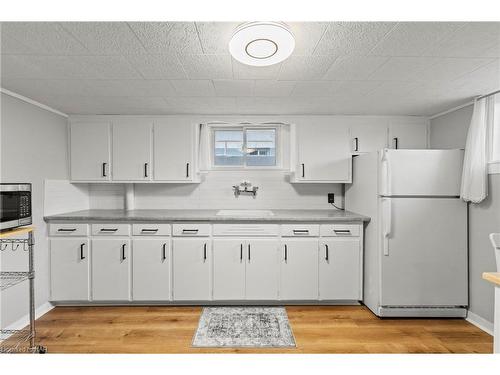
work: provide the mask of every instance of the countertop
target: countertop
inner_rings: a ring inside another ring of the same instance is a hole
[[[483,278],[484,279],[491,282],[492,283],[497,285],[495,286],[500,286],[500,273],[488,272],[484,272],[482,276]]]
[[[44,218],[46,222],[55,221],[119,221],[124,222],[164,221],[219,222],[324,222],[368,222],[371,218],[353,212],[338,210],[327,209],[319,210],[270,210],[275,214],[272,216],[264,217],[246,216],[220,216],[216,215],[219,210],[195,210],[191,209],[187,210],[175,209],[176,210],[160,209],[122,210],[109,210],[93,209],[46,216]]]

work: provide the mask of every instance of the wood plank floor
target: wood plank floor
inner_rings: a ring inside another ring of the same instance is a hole
[[[191,347],[192,338],[197,326],[201,311],[201,307],[56,307],[37,321],[38,342],[48,348],[49,353],[492,353],[492,337],[462,319],[380,319],[375,316],[364,306],[287,306],[287,312],[296,340],[297,347],[292,349],[267,348],[263,349],[245,349],[237,348],[219,349],[195,348]]]

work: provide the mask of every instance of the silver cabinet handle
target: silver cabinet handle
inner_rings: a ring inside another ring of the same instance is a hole
[[[288,249],[286,243],[284,246],[284,260],[286,264],[288,257]]]
[[[103,162],[102,165],[102,177],[107,177],[106,170],[107,163],[105,162]]]
[[[148,163],[145,163],[144,166],[144,177],[147,178],[148,176]]]
[[[166,245],[168,244],[164,243],[162,246],[162,262],[166,260]]]
[[[80,260],[83,260],[87,258],[84,255],[84,249],[85,243],[82,243],[80,246]]]
[[[76,228],[60,228],[59,227],[58,232],[72,232],[76,231]]]
[[[189,171],[190,163],[186,163],[186,178],[189,178]]]
[[[127,259],[126,257],[125,250],[126,244],[122,244],[122,260],[126,260]]]
[[[205,264],[207,257],[207,245],[205,242],[204,246],[203,257],[203,261]]]
[[[328,263],[329,259],[329,247],[326,243],[325,245],[325,259]]]
[[[303,163],[301,164],[302,168],[302,176],[304,179],[305,175],[305,164]]]

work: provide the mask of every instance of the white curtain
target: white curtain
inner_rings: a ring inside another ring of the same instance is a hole
[[[199,135],[199,146],[198,159],[199,171],[202,173],[207,173],[210,168],[211,163],[210,158],[211,153],[210,150],[210,129],[209,124],[200,124]]]
[[[492,128],[490,122],[493,122],[493,111],[494,105],[493,96],[481,99],[475,101],[473,113],[467,136],[462,177],[461,190],[461,198],[465,201],[476,203],[483,201],[487,197],[488,191],[488,178],[489,132]]]

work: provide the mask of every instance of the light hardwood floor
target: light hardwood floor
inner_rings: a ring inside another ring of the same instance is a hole
[[[195,348],[191,347],[192,338],[197,326],[201,311],[201,307],[56,307],[37,321],[38,342],[47,347],[49,353],[492,353],[492,337],[462,319],[379,319],[364,306],[287,306],[287,312],[296,340],[297,347],[292,349],[267,348],[263,349],[245,349],[237,348],[219,349]]]

